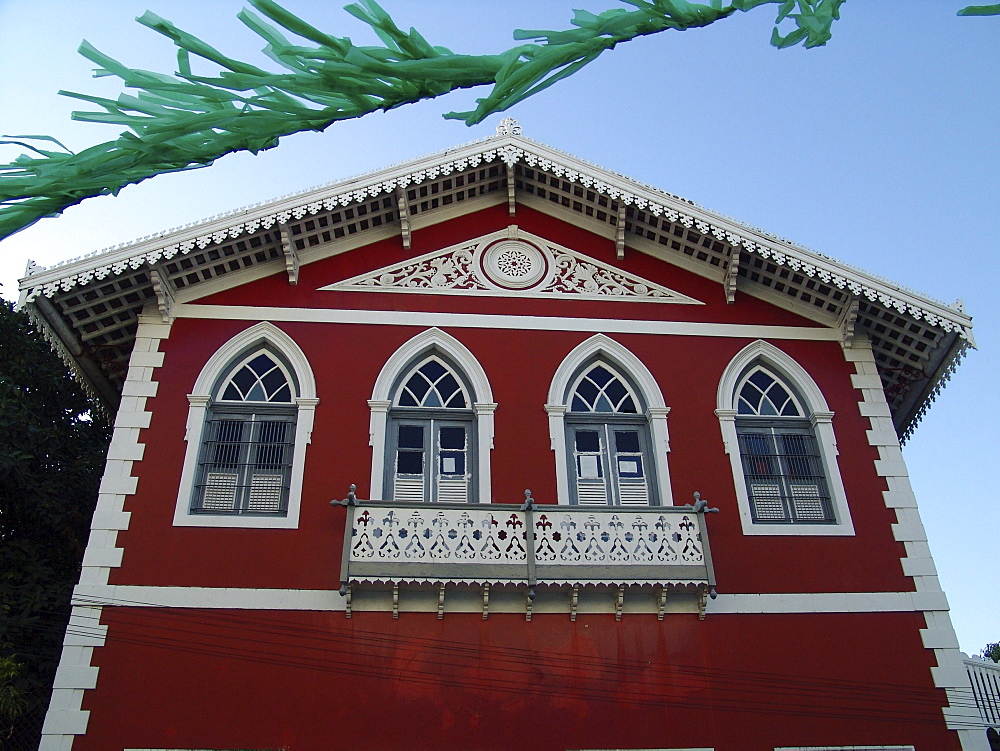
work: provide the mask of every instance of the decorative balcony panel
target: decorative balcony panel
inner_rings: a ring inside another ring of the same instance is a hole
[[[714,580],[705,521],[705,504],[696,507],[604,508],[546,505],[476,505],[414,504],[362,500],[348,507],[343,583],[426,583],[600,585],[628,586],[638,584],[712,587]]]

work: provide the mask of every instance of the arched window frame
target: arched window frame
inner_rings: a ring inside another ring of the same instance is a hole
[[[203,367],[188,398],[189,408],[185,437],[187,443],[174,516],[174,526],[264,528],[298,528],[306,448],[311,440],[315,409],[318,402],[314,375],[305,355],[290,336],[269,322],[261,322],[236,335],[216,351]],[[221,381],[252,354],[267,352],[288,371],[299,392],[291,398],[295,411],[295,431],[292,452],[286,515],[255,516],[242,514],[227,514],[191,513],[191,506],[199,471],[199,459],[206,436],[205,428],[210,417],[216,390],[222,387]]]
[[[472,393],[468,394],[475,421],[472,473],[476,487],[471,495],[475,502],[490,503],[492,498],[491,463],[494,435],[494,415],[497,405],[493,400],[492,388],[484,370],[471,351],[455,338],[437,328],[431,328],[415,336],[406,342],[390,356],[377,377],[369,403],[370,411],[370,445],[373,450],[370,489],[370,497],[374,500],[384,500],[386,454],[391,451],[389,429],[394,390],[402,378],[427,357],[436,356],[459,372],[459,381]]]
[[[837,459],[838,451],[832,421],[834,416],[818,386],[806,370],[787,354],[770,343],[758,340],[743,348],[727,366],[718,385],[716,414],[719,419],[725,451],[729,455],[743,532],[748,535],[791,536],[853,536],[855,532]],[[834,518],[833,523],[811,524],[806,523],[782,524],[754,522],[745,476],[737,432],[737,408],[738,390],[746,375],[758,364],[769,371],[791,389],[812,427],[822,463]]]
[[[633,386],[642,405],[636,405],[637,409],[645,408],[637,414],[646,418],[649,429],[651,460],[651,487],[655,488],[657,505],[673,506],[672,493],[667,456],[670,450],[667,417],[670,409],[666,404],[658,384],[646,366],[627,348],[604,334],[596,334],[580,344],[569,353],[556,370],[551,383],[545,408],[549,418],[550,445],[555,457],[558,504],[569,505],[573,497],[570,481],[571,471],[568,460],[567,427],[566,415],[569,411],[573,388],[583,371],[593,365],[603,361]]]

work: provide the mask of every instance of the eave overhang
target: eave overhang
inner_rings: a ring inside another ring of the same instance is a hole
[[[166,321],[176,295],[188,297],[215,287],[229,274],[235,283],[254,266],[285,270],[294,284],[298,267],[392,233],[407,241],[412,231],[492,203],[526,204],[606,236],[623,255],[627,246],[719,281],[721,291],[731,303],[738,294],[753,294],[828,325],[841,327],[845,339],[862,332],[870,338],[896,429],[906,439],[973,341],[971,320],[960,304],[948,305],[827,256],[522,136],[519,127],[505,120],[495,136],[351,178],[240,209],[79,257],[46,269],[31,264],[20,284],[21,302],[80,378],[105,405],[113,409],[124,378],[140,312],[154,302]]]

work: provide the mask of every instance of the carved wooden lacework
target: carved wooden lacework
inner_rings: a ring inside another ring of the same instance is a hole
[[[449,509],[425,512],[418,510],[390,509],[380,514],[365,508],[355,517],[352,536],[351,559],[430,563],[435,561],[496,562],[524,562],[528,557],[525,513],[473,509]],[[626,566],[639,563],[695,565],[704,563],[704,551],[697,519],[693,514],[653,514],[633,512],[617,514],[568,512],[536,513],[534,520],[534,549],[531,556],[535,561],[554,564],[589,563]]]

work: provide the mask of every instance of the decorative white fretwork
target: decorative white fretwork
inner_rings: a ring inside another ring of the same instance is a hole
[[[356,509],[351,527],[350,579],[359,566],[363,571],[359,578],[384,580],[515,581],[528,579],[528,563],[541,573],[537,580],[563,583],[582,582],[620,583],[634,578],[682,585],[707,581],[708,564],[700,515],[678,507],[597,511],[592,509],[536,506],[531,514],[513,507],[470,508],[397,506],[380,508],[374,505]],[[439,569],[432,574],[419,564],[453,564],[446,573]],[[497,567],[493,575],[484,565]]]
[[[359,511],[354,520],[351,554],[351,561],[372,560],[418,563],[445,561],[478,563],[491,562],[525,562],[527,556],[525,546],[524,512],[502,512],[489,510],[463,509],[440,510],[430,505],[427,509],[366,509]]]
[[[520,136],[524,133],[522,127],[516,119],[509,117],[502,119],[496,128],[496,136]]]
[[[321,290],[346,291],[500,295],[504,296],[549,297],[569,296],[573,298],[690,304],[701,305],[699,301],[668,288],[522,231],[515,231],[516,239],[510,239],[511,231],[506,230],[424,255],[405,263],[387,267],[326,286]]]

